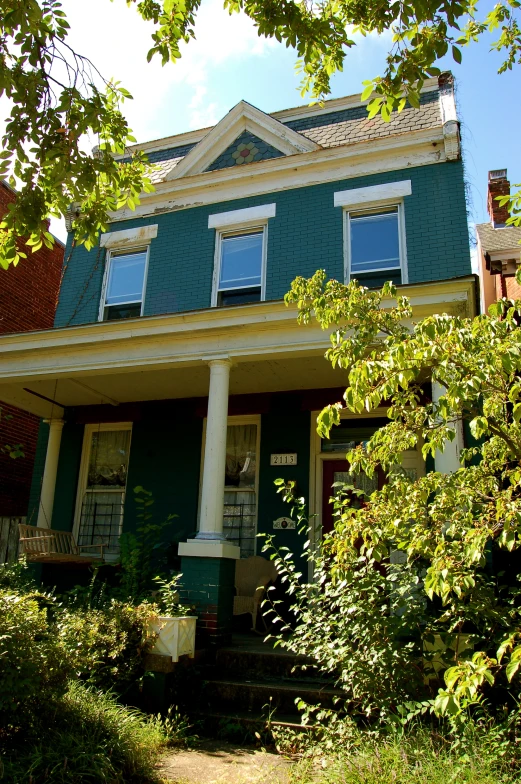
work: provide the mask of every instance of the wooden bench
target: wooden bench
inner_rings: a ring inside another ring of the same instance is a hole
[[[104,561],[104,544],[78,545],[71,532],[69,532],[23,524],[19,524],[20,544],[19,554],[25,556],[29,562],[75,563],[90,563],[94,561]],[[85,550],[97,550],[98,554],[90,553],[84,553]]]

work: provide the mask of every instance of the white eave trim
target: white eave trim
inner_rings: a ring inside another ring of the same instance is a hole
[[[111,249],[118,248],[141,246],[150,244],[152,239],[157,238],[158,228],[158,224],[141,227],[111,232],[102,234],[100,240],[100,246]]]
[[[219,229],[242,224],[250,224],[256,221],[264,221],[276,216],[276,204],[273,203],[254,207],[230,211],[209,215],[208,220],[208,229]]]
[[[378,185],[335,192],[334,195],[334,207],[353,207],[365,204],[372,204],[380,202],[387,202],[396,200],[412,194],[412,185],[410,180],[405,180]]]

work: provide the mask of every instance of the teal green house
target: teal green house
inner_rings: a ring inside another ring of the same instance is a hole
[[[450,73],[424,83],[419,110],[407,106],[388,123],[367,117],[366,104],[357,95],[268,114],[242,100],[215,127],[136,145],[153,165],[154,193],[144,194],[135,212],[123,209],[113,215],[110,229],[91,252],[68,241],[56,322],[53,330],[0,336],[0,399],[42,417],[40,443],[27,522],[40,528],[70,532],[86,552],[102,543],[107,560],[117,560],[121,532],[134,530],[137,522],[133,488],[141,485],[153,494],[156,521],[175,515],[167,531],[169,563],[183,572],[184,590],[199,607],[201,630],[213,642],[224,639],[230,630],[235,561],[261,552],[259,533],[274,533],[278,542],[299,553],[303,544],[275,487],[274,479],[295,480],[316,521],[315,544],[332,525],[330,487],[349,470],[344,456],[350,445],[366,440],[385,420],[385,408],[370,417],[345,416],[329,441],[321,441],[315,430],[316,413],[326,404],[341,400],[347,378],[323,358],[330,337],[314,325],[298,326],[295,313],[282,299],[295,275],[311,276],[319,267],[338,280],[356,279],[372,288],[391,278],[411,300],[416,318],[436,312],[475,313],[475,280],[471,270],[459,128]],[[460,434],[436,460],[443,471],[457,465],[464,434]],[[404,453],[404,467],[417,474],[426,471],[420,453]],[[360,484],[370,490],[372,480],[359,476]]]

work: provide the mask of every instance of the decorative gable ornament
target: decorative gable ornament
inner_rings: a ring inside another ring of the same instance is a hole
[[[248,103],[242,100],[215,126],[209,132],[168,174],[166,179],[171,180],[202,173],[211,165],[213,161],[233,144],[242,133],[248,132],[287,155],[310,152],[320,149],[319,145]]]

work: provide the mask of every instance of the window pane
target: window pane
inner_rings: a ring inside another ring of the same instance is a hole
[[[97,490],[86,492],[83,500],[78,539],[78,545],[86,545],[105,544],[105,553],[114,554],[119,553],[119,538],[122,532],[122,527],[125,495],[123,491],[119,492],[104,492]]]
[[[221,264],[219,289],[235,289],[242,287],[261,285],[262,257],[263,232],[250,233],[231,237],[223,237],[221,244]]]
[[[92,433],[91,447],[90,451],[87,486],[89,490],[102,488],[109,489],[125,488],[128,462],[130,439],[130,430],[116,430],[114,431],[101,431]]]
[[[255,489],[256,455],[256,445],[257,425],[232,425],[227,427],[226,467],[225,486],[229,487],[248,488]]]
[[[104,320],[114,320],[140,317],[141,313],[141,301],[140,303],[127,305],[113,305],[105,308],[105,313]]]
[[[227,290],[220,292],[218,300],[218,305],[222,306],[226,306],[240,304],[245,304],[255,302],[259,302],[261,298],[261,291],[260,287],[252,289],[246,288],[242,288],[234,290]]]
[[[355,216],[350,216],[351,262],[351,274],[396,268],[400,266],[398,220],[398,211],[395,209],[391,211]]]
[[[143,284],[146,258],[146,252],[140,252],[131,254],[115,256],[111,257],[106,297],[106,304],[111,305],[142,301]]]

